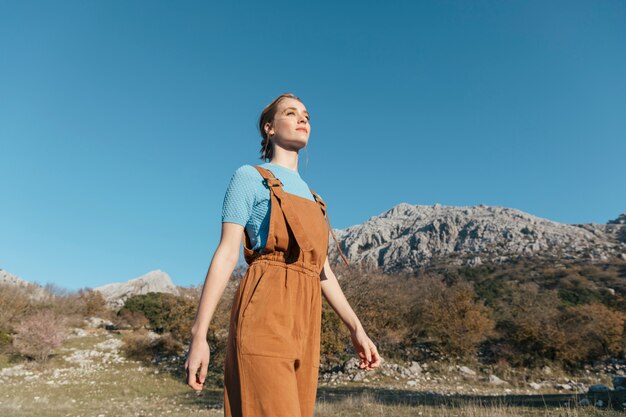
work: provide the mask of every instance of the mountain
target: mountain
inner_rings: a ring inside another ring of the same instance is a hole
[[[564,224],[535,216],[516,209],[482,204],[477,206],[414,205],[406,203],[400,203],[384,213],[370,218],[365,223],[334,231],[344,253],[352,264],[358,264],[366,268],[379,268],[388,273],[413,271],[435,260],[443,260],[458,265],[477,265],[486,261],[501,263],[520,257],[597,261],[626,260],[626,213],[605,224]],[[329,257],[332,261],[340,262],[335,243],[329,238]]]
[[[30,299],[36,300],[40,300],[50,295],[48,291],[45,288],[38,284],[32,283],[16,276],[12,274],[7,271],[0,269],[0,285],[9,285],[19,287],[25,290],[29,295]]]
[[[160,270],[154,270],[144,275],[130,280],[126,282],[117,282],[98,287],[93,289],[102,294],[110,308],[118,309],[122,307],[127,299],[134,295],[145,294],[151,292],[155,292],[170,293],[175,295],[179,295],[179,290],[173,283],[168,274]]]

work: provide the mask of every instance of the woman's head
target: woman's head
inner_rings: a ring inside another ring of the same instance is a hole
[[[261,159],[271,160],[274,155],[274,146],[279,146],[287,150],[297,151],[307,144],[310,133],[309,114],[301,100],[291,93],[284,93],[277,97],[263,109],[259,121],[259,129],[262,137],[261,146]]]

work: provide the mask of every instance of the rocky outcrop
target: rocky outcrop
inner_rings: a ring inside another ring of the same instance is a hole
[[[40,285],[27,281],[12,274],[7,271],[0,269],[0,285],[7,285],[20,288],[24,290],[24,293],[28,294],[29,298],[32,300],[40,300],[51,295],[45,288]]]
[[[535,216],[516,209],[483,205],[473,206],[415,205],[400,203],[389,210],[358,225],[334,231],[344,252],[350,261],[363,267],[379,268],[388,273],[414,270],[435,260],[443,259],[454,264],[478,265],[486,261],[498,263],[521,257],[527,257],[566,260],[571,259],[581,259],[592,261],[626,260],[626,243],[619,238],[626,233],[626,213],[606,224],[564,224]],[[332,261],[339,262],[335,243],[329,238],[329,256]]]
[[[93,289],[100,292],[109,306],[114,309],[118,309],[122,307],[125,301],[132,296],[152,292],[171,293],[169,294],[179,295],[179,291],[172,281],[168,274],[160,270],[154,270],[142,276],[130,280],[126,282],[116,282],[95,288]]]

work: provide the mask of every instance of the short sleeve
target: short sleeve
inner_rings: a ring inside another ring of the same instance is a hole
[[[258,171],[251,165],[243,165],[236,170],[231,178],[224,197],[222,212],[222,222],[230,222],[239,224],[245,227],[249,220],[252,214],[252,210],[255,202],[255,187],[258,175]]]

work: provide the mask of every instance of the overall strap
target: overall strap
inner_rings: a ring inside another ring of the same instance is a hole
[[[338,251],[345,264],[349,266],[349,262],[346,257],[342,251],[332,228],[329,217],[326,207],[326,203],[322,199],[322,198],[309,187],[309,189],[316,200],[320,206],[327,222],[328,227],[335,242],[337,246]]]
[[[278,203],[290,227],[301,250],[307,252],[313,250],[313,247],[301,222],[298,216],[296,208],[292,204],[282,187],[282,183],[279,179],[275,177],[271,171],[259,166],[254,166],[263,177],[266,184],[270,190],[270,196],[273,202]],[[268,233],[268,240],[265,248],[266,252],[273,251],[275,243],[273,239],[269,239],[272,233]],[[274,216],[270,215],[270,232],[276,229],[273,223]],[[278,205],[272,204],[270,210],[272,210]]]

